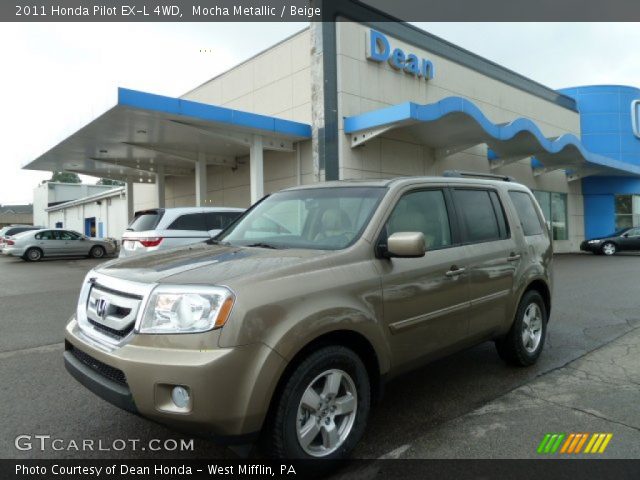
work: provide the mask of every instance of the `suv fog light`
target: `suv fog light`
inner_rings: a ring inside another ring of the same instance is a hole
[[[172,389],[171,398],[175,405],[179,408],[185,408],[189,405],[190,399],[190,395],[188,389],[182,386],[177,386]]]

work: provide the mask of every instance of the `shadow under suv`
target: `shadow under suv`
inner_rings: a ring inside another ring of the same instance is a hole
[[[246,441],[260,436],[273,456],[284,458],[338,458],[347,455],[362,436],[372,404],[383,381],[420,364],[484,341],[494,341],[501,358],[514,365],[533,365],[543,350],[550,307],[552,249],[548,230],[537,202],[527,187],[508,181],[437,177],[407,178],[390,180],[330,183],[289,189],[267,196],[214,240],[202,244],[105,263],[89,272],[82,286],[77,311],[66,327],[65,367],[82,384],[111,403],[154,420],[194,432]]]

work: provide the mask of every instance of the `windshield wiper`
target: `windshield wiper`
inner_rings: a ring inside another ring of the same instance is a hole
[[[218,245],[228,246],[232,245],[228,242],[223,241],[212,238],[207,240],[206,239],[205,243],[211,245]]]
[[[279,247],[273,245],[265,242],[258,242],[251,244],[245,246],[250,247],[255,247],[271,249],[278,249]]]

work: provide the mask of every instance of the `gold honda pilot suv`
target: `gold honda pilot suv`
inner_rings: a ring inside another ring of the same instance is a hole
[[[459,172],[441,177],[408,177],[389,180],[335,182],[292,188],[264,197],[213,241],[106,263],[87,273],[75,314],[66,327],[65,365],[70,374],[94,393],[117,406],[176,428],[246,443],[260,436],[271,455],[282,458],[339,458],[348,454],[363,435],[372,403],[379,396],[382,382],[421,364],[481,342],[494,341],[501,358],[512,365],[533,365],[543,350],[550,308],[552,249],[548,227],[530,190],[510,180],[469,178]]]

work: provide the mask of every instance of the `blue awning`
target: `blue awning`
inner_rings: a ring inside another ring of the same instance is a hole
[[[604,156],[589,152],[575,135],[566,134],[556,138],[546,138],[538,126],[531,120],[522,118],[503,124],[496,124],[490,121],[474,103],[461,97],[448,97],[436,103],[425,105],[408,102],[345,118],[343,131],[351,136],[351,146],[356,147],[377,136],[393,131],[401,131],[409,134],[419,142],[432,148],[456,151],[485,143],[496,153],[498,158],[515,160],[534,156],[545,170],[565,169],[569,175],[585,176],[597,174],[616,175],[640,175],[640,167]]]
[[[234,166],[238,157],[248,155],[254,133],[263,137],[264,150],[293,151],[293,143],[311,138],[311,127],[307,124],[176,98],[119,88],[117,104],[39,157],[22,167],[26,169],[52,171],[69,171],[83,174],[136,182],[154,182],[158,165],[163,165],[165,175],[193,175],[196,160],[203,159],[209,164]]]

